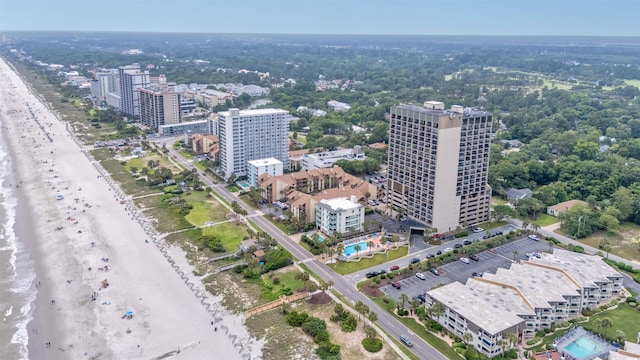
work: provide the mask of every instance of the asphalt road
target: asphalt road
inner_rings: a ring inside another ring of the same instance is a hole
[[[238,199],[221,184],[215,184],[208,176],[198,169],[202,181],[228,202],[236,201],[243,208],[247,211],[247,217],[260,228],[275,239],[298,260],[306,264],[311,270],[325,281],[332,281],[336,290],[354,304],[358,301],[362,302],[378,315],[377,325],[398,341],[401,335],[408,335],[413,343],[413,347],[407,348],[420,359],[439,360],[448,359],[420,337],[414,334],[400,322],[355,288],[354,284],[333,271],[329,267],[315,259],[312,254],[298,244],[252,208]],[[164,141],[161,143],[166,143],[170,154],[175,160],[189,169],[194,168],[193,164],[185,159],[177,152],[171,148],[171,142]]]

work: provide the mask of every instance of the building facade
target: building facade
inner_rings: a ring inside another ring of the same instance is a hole
[[[350,198],[337,198],[320,200],[316,205],[315,210],[315,216],[316,228],[320,230],[325,234],[329,236],[336,233],[346,234],[352,232],[362,232],[365,213],[364,206],[358,203],[358,200],[355,196]]]
[[[251,160],[270,158],[274,158],[282,162],[286,170],[288,170],[288,132],[290,115],[288,111],[279,109],[263,109],[247,110],[231,109],[227,112],[218,112],[218,133],[220,141],[220,168],[225,180],[233,175],[240,176],[247,174],[247,162]]]
[[[139,92],[136,90],[142,87],[148,86],[150,82],[149,73],[148,71],[141,71],[139,64],[134,64],[120,67],[118,73],[119,73],[120,93],[120,111],[125,114],[135,117],[138,117],[140,113],[139,108]]]
[[[189,136],[196,134],[204,134],[209,135],[209,130],[210,128],[208,120],[198,120],[196,121],[184,122],[176,124],[159,125],[158,130],[158,134],[161,136],[168,136],[184,134],[189,134]]]
[[[453,230],[464,224],[470,225],[488,221],[491,190],[487,183],[492,126],[492,113],[455,105],[446,111],[442,102],[428,101],[423,106],[405,105],[394,106],[390,110],[390,127],[388,161],[388,202],[395,207],[404,209],[409,216],[441,232]]]
[[[268,158],[266,159],[250,160],[247,165],[248,171],[248,180],[251,187],[257,188],[259,183],[259,177],[264,174],[267,174],[273,176],[279,176],[283,175],[283,163],[275,158]]]
[[[156,131],[163,125],[177,124],[181,122],[182,116],[182,112],[180,106],[180,97],[179,93],[164,89],[157,86],[147,86],[149,87],[138,88],[139,108],[139,116],[140,122]]]

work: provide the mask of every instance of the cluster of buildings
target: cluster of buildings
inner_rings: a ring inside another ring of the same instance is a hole
[[[495,274],[484,273],[482,277],[469,278],[465,284],[455,282],[427,292],[427,301],[430,307],[440,304],[443,311],[433,316],[435,320],[448,330],[461,337],[468,333],[472,334],[473,340],[469,342],[478,351],[491,357],[503,351],[501,341],[509,334],[515,334],[520,338],[532,338],[539,331],[581,315],[582,309],[592,309],[621,295],[623,279],[622,275],[609,266],[598,256],[585,255],[556,248],[552,254],[542,254],[541,258],[533,257],[528,261],[513,265],[508,269],[499,268]]]

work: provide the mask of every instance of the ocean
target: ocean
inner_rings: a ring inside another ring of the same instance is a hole
[[[5,140],[2,127],[6,124],[3,114],[0,114],[0,202],[0,266],[0,315],[2,323],[0,327],[0,359],[29,359],[28,351],[29,331],[27,327],[33,316],[37,291],[35,280],[36,275],[33,261],[26,249],[24,239],[20,239],[15,230],[18,201],[15,192],[15,183],[13,182],[11,161]]]

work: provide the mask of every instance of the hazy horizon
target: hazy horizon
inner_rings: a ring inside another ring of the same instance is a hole
[[[402,35],[449,36],[523,36],[640,37],[640,0],[521,0],[517,1],[499,0],[478,1],[474,0],[401,0],[392,2],[380,0],[333,0],[315,1],[293,0],[246,0],[239,2],[208,0],[185,0],[178,2],[166,0],[147,1],[141,0],[111,0],[105,3],[94,0],[0,0],[0,31],[107,32],[273,34],[281,35]]]

